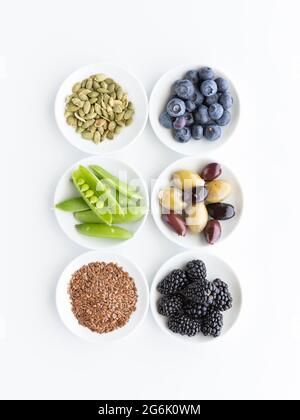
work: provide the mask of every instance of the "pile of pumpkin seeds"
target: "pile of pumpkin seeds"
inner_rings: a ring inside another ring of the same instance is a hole
[[[72,89],[72,94],[66,97],[65,116],[67,123],[80,133],[83,139],[92,141],[96,144],[98,144],[106,139],[113,140],[115,136],[121,132],[122,128],[131,124],[133,120],[134,110],[134,106],[128,99],[128,94],[124,92],[121,86],[112,79],[103,74],[97,74],[89,77],[81,82],[75,83]]]

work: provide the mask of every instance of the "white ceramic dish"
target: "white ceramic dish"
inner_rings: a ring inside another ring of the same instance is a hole
[[[196,235],[188,232],[185,237],[179,236],[164,222],[162,221],[161,214],[161,209],[158,197],[159,191],[171,184],[170,183],[172,174],[178,170],[187,169],[199,173],[205,165],[215,161],[212,159],[203,159],[195,157],[186,157],[176,161],[171,164],[161,173],[156,181],[152,190],[151,201],[151,211],[156,224],[161,232],[170,240],[180,246],[188,248],[198,248],[201,246],[208,246],[203,233]],[[235,175],[221,162],[222,173],[219,179],[223,179],[229,181],[232,187],[231,195],[224,201],[231,204],[235,207],[236,214],[231,220],[220,221],[222,229],[222,234],[220,239],[215,245],[227,238],[236,227],[241,217],[243,205],[243,197],[240,185]]]
[[[156,135],[160,140],[164,144],[171,149],[183,155],[193,155],[207,153],[223,145],[232,135],[237,125],[239,117],[239,110],[240,108],[238,95],[233,83],[228,77],[228,76],[216,69],[214,69],[216,77],[223,77],[229,81],[230,85],[230,91],[234,102],[231,110],[232,118],[230,123],[228,126],[222,127],[222,134],[221,138],[215,141],[208,141],[204,139],[198,140],[191,139],[188,143],[183,143],[178,142],[173,138],[172,131],[161,126],[159,122],[159,116],[164,109],[171,95],[171,87],[175,81],[183,77],[186,72],[191,69],[196,69],[202,66],[198,64],[192,65],[183,65],[172,69],[166,73],[158,80],[153,89],[150,97],[149,106],[149,116],[152,127]]]
[[[120,150],[132,143],[142,132],[146,124],[148,116],[148,99],[144,88],[140,81],[133,75],[126,70],[118,66],[107,63],[97,63],[80,68],[67,77],[60,87],[57,94],[55,102],[55,115],[58,126],[64,137],[74,146],[86,153],[94,155],[112,153]],[[124,128],[118,136],[117,135],[113,141],[107,140],[97,145],[90,141],[84,140],[74,129],[67,124],[64,116],[65,104],[65,99],[71,92],[74,84],[83,80],[91,75],[98,73],[103,73],[112,78],[121,85],[124,91],[128,92],[129,100],[133,102],[136,111],[133,123],[128,127]]]
[[[80,165],[86,166],[94,164],[99,165],[114,175],[118,176],[121,180],[138,187],[140,192],[144,198],[141,204],[149,208],[149,203],[147,187],[141,176],[131,167],[126,163],[111,157],[90,156],[75,163],[64,172],[59,181],[56,188],[54,198],[54,205],[69,198],[78,196],[78,193],[70,180],[72,172]],[[124,241],[116,239],[90,237],[79,234],[75,228],[75,224],[81,223],[74,218],[72,213],[67,212],[54,208],[56,217],[61,228],[69,238],[80,245],[90,249],[96,249],[112,247],[124,243]],[[147,212],[142,219],[136,222],[118,225],[134,233],[133,239],[145,223]]]
[[[123,256],[105,251],[90,251],[79,256],[69,263],[61,275],[56,288],[56,303],[58,312],[61,319],[65,326],[74,334],[81,338],[91,342],[103,344],[107,342],[111,342],[125,337],[129,335],[141,325],[148,311],[149,303],[149,288],[145,276],[139,267]],[[134,280],[137,289],[138,297],[136,310],[131,316],[128,323],[124,326],[112,332],[104,334],[98,334],[79,324],[72,312],[70,300],[68,293],[68,287],[72,274],[82,266],[94,261],[111,262],[116,263],[124,269]]]
[[[201,251],[187,251],[176,255],[166,261],[156,274],[151,287],[150,294],[150,305],[153,316],[157,324],[163,332],[167,334],[171,337],[192,344],[196,344],[208,342],[212,342],[221,338],[230,330],[238,318],[242,304],[242,294],[240,282],[230,266],[217,256]],[[218,278],[227,283],[233,298],[233,307],[227,311],[223,312],[223,316],[224,324],[221,335],[217,338],[207,337],[200,333],[193,337],[189,337],[174,333],[167,328],[167,318],[159,314],[157,310],[157,301],[162,296],[157,290],[158,283],[171,271],[178,268],[184,268],[187,262],[194,259],[199,259],[203,260],[207,268],[207,279],[211,281]]]

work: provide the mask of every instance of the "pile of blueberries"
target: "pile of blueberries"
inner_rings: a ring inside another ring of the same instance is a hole
[[[185,74],[184,78],[176,81],[172,88],[172,96],[167,104],[166,109],[160,116],[159,120],[161,125],[166,128],[172,129],[176,140],[182,143],[187,143],[191,138],[198,140],[204,138],[210,141],[214,141],[220,138],[221,134],[221,127],[230,123],[231,119],[230,109],[233,104],[233,99],[230,93],[228,81],[221,77],[215,78],[214,71],[209,67],[203,67],[198,70],[190,70]]]

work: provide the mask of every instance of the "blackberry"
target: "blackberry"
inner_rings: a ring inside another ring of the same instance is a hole
[[[185,315],[189,316],[192,319],[200,321],[206,314],[208,310],[209,307],[207,305],[199,303],[188,303],[184,306],[183,310]]]
[[[212,310],[211,308],[203,319],[201,325],[201,330],[204,336],[209,336],[218,337],[221,333],[223,325],[223,317],[222,313],[218,311],[213,308]]]
[[[231,308],[233,300],[228,288],[228,286],[226,283],[219,279],[215,279],[213,282],[217,290],[217,294],[215,299],[213,305],[217,310],[221,311],[225,311]]]
[[[175,314],[176,314],[181,311],[181,310],[183,306],[183,297],[179,295],[172,295],[170,296],[162,296],[158,301],[158,311],[161,315],[168,316]]]
[[[190,282],[186,276],[185,272],[184,271],[180,269],[176,269],[171,272],[158,284],[157,289],[160,293],[167,295],[173,294],[181,290],[186,287],[189,283]]]
[[[193,260],[189,262],[188,262],[185,268],[185,271],[188,278],[192,281],[202,280],[206,279],[207,272],[206,267],[203,261],[199,260]]]
[[[204,280],[198,281],[193,282],[186,287],[182,292],[183,295],[186,299],[196,303],[207,305],[207,306],[212,304],[216,298],[217,294],[217,289],[215,285],[211,282]]]
[[[201,325],[199,321],[193,320],[187,316],[185,315],[180,315],[176,314],[178,315],[172,315],[169,319],[168,323],[168,327],[172,332],[177,333],[182,335],[193,336],[197,334],[201,329]]]

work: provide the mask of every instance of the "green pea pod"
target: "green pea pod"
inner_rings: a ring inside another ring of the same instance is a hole
[[[87,210],[89,210],[89,206],[86,203],[83,198],[79,197],[75,197],[63,201],[55,205],[56,208],[61,210],[63,211],[75,213],[73,212],[79,212]]]
[[[90,165],[89,167],[91,168],[99,179],[105,179],[107,183],[109,183],[112,187],[120,192],[130,198],[134,198],[138,200],[142,199],[143,197],[137,192],[137,188],[135,187],[129,186],[127,183],[123,182],[117,177],[108,172],[104,169],[101,167],[97,165]]]
[[[101,195],[102,193],[103,195],[103,200],[104,198],[106,203],[105,203],[107,207],[109,207],[111,211],[110,212],[114,214],[117,213],[122,213],[123,211],[114,194],[109,187],[98,178],[89,169],[82,166],[79,167],[81,168],[79,168],[84,175],[86,180],[88,180],[89,185],[96,191],[99,191]]]
[[[93,237],[126,240],[130,239],[133,235],[133,233],[123,228],[116,226],[110,226],[102,224],[87,223],[83,224],[79,224],[75,226],[78,232],[84,235]]]
[[[78,191],[81,195],[83,199],[96,216],[106,224],[111,225],[112,219],[111,213],[103,210],[105,204],[103,200],[103,185],[96,177],[96,181],[95,181],[92,174],[90,174],[88,170],[86,171],[84,167],[80,166],[79,169],[75,170],[72,174],[72,178],[75,186]],[[88,191],[92,191],[93,195],[88,197]]]
[[[131,223],[142,219],[145,214],[147,210],[146,208],[138,207],[134,208],[127,209],[127,213],[123,214],[112,214],[112,224],[118,224]],[[104,223],[90,210],[75,212],[74,216],[76,220],[82,223]]]

